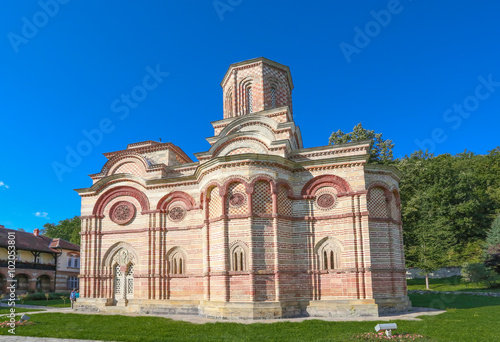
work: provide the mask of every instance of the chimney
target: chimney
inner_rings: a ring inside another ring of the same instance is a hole
[[[33,235],[34,234],[37,238],[39,235],[39,229],[38,228],[34,229]]]

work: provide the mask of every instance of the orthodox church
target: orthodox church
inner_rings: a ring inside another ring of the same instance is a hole
[[[407,296],[399,190],[400,172],[395,168],[367,163],[371,142],[367,141],[303,149],[301,133],[293,118],[292,94],[293,84],[289,68],[266,58],[257,58],[230,65],[221,83],[223,94],[223,120],[213,121],[214,135],[207,139],[211,146],[208,151],[197,153],[195,162],[175,144],[150,141],[129,144],[126,149],[105,154],[108,160],[99,173],[90,175],[94,185],[77,191],[82,199],[80,298],[76,304],[78,310],[95,311],[194,314],[210,317],[247,319],[311,316],[377,316],[382,312],[407,310],[411,305]]]

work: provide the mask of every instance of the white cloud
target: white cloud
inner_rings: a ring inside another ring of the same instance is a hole
[[[39,217],[49,219],[48,214],[47,212],[37,212],[33,214],[37,217]]]
[[[4,183],[3,181],[0,181],[0,187],[4,187],[5,189],[9,189],[9,186]]]

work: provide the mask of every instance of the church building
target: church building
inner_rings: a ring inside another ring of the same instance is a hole
[[[80,295],[76,309],[93,311],[194,314],[208,317],[253,319],[308,316],[377,316],[381,313],[407,310],[411,305],[407,296],[399,188],[401,174],[396,168],[368,163],[371,141],[304,148],[299,127],[294,123],[292,100],[293,81],[288,67],[265,58],[256,58],[231,65],[222,80],[223,102],[223,119],[212,122],[215,134],[207,139],[211,146],[208,151],[197,153],[195,162],[179,147],[171,143],[148,141],[129,144],[126,149],[105,154],[107,161],[100,172],[90,175],[94,185],[77,191],[82,198],[82,210]]]

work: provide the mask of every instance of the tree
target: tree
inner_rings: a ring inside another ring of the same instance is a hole
[[[395,161],[395,165],[404,175],[400,184],[404,233],[407,265],[421,267],[424,259],[423,243],[433,236],[438,236],[437,240],[442,239],[438,249],[425,247],[425,258],[434,260],[439,267],[458,266],[466,262],[481,262],[480,255],[488,231],[495,212],[500,206],[500,202],[492,196],[499,189],[500,183],[497,176],[500,171],[500,154],[493,151],[486,155],[478,155],[465,151],[454,156],[447,154],[436,156],[420,150]],[[425,233],[421,230],[432,230],[432,233]],[[440,255],[430,255],[436,252]]]
[[[44,235],[53,238],[60,238],[75,244],[80,244],[80,238],[81,222],[80,217],[76,216],[72,218],[59,221],[59,224],[49,223],[45,224],[41,232]]]
[[[498,216],[493,222],[491,226],[491,230],[489,231],[487,236],[486,241],[487,246],[493,246],[500,245],[500,216]]]
[[[500,215],[492,223],[491,229],[488,233],[486,240],[486,245],[487,249],[486,254],[485,266],[490,268],[496,273],[500,274]]]
[[[329,144],[333,145],[366,140],[372,140],[373,144],[371,149],[369,163],[377,163],[386,164],[393,161],[393,151],[394,145],[392,140],[386,140],[382,139],[382,133],[376,133],[372,130],[368,130],[362,127],[362,123],[358,123],[353,129],[353,131],[349,133],[343,133],[340,129],[336,132],[333,132],[329,140]]]

